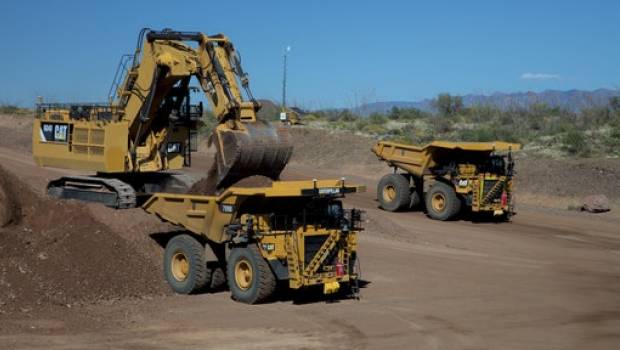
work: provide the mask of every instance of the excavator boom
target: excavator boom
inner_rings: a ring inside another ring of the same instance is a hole
[[[125,112],[124,119],[128,120],[136,134],[134,145],[140,143],[144,126],[150,122],[152,114],[156,114],[152,104],[159,102],[173,83],[194,75],[198,80],[207,98],[218,123],[211,137],[211,141],[216,147],[217,153],[214,165],[215,179],[215,190],[223,189],[250,175],[262,175],[277,179],[291,156],[292,146],[288,130],[282,127],[275,128],[265,122],[257,121],[256,115],[261,106],[253,97],[249,84],[249,77],[242,67],[240,56],[228,38],[221,34],[210,36],[197,32],[163,31],[143,31],[134,58],[133,74],[129,74],[124,86],[119,92],[119,97]],[[151,84],[148,93],[140,91],[140,87]],[[193,42],[199,46],[194,49],[184,43]],[[136,84],[142,75],[146,77],[141,84]],[[126,102],[121,98],[128,95]],[[143,56],[141,61],[134,59]],[[243,99],[244,91],[247,99]]]

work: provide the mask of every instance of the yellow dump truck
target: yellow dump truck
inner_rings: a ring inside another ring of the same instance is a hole
[[[435,141],[422,147],[385,141],[380,141],[370,150],[394,169],[394,173],[383,176],[377,187],[377,197],[381,208],[388,211],[395,211],[417,207],[424,203],[428,215],[435,220],[449,220],[457,216],[464,207],[469,207],[472,212],[489,213],[508,220],[514,213],[512,180],[514,173],[514,161],[511,153],[521,148],[519,144],[500,142],[457,142]]]
[[[355,209],[344,209],[340,200],[345,194],[363,191],[364,187],[348,185],[343,180],[298,181],[276,181],[270,187],[250,188],[231,187],[217,196],[156,193],[142,206],[146,211],[186,230],[167,242],[164,257],[164,271],[166,279],[174,291],[185,294],[197,292],[217,283],[215,274],[218,267],[224,271],[233,298],[238,301],[251,304],[265,301],[273,294],[278,280],[287,281],[290,288],[297,289],[315,285],[322,285],[325,294],[348,290],[356,294],[359,275],[356,270],[358,233],[362,230],[362,211]]]

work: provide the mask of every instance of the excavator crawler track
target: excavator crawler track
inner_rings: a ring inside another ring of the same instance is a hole
[[[130,185],[117,179],[96,177],[92,176],[66,176],[48,183],[47,192],[50,197],[62,199],[72,199],[100,203],[116,209],[125,209],[137,207],[137,197],[134,188]]]

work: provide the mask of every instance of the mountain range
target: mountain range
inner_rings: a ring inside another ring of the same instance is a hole
[[[575,112],[585,108],[608,105],[610,97],[620,96],[620,90],[600,89],[591,91],[581,90],[570,90],[566,91],[552,90],[547,90],[540,92],[493,93],[489,95],[475,94],[462,95],[463,102],[465,107],[476,105],[491,105],[503,109],[514,107],[527,107],[534,104],[543,103],[553,107],[559,107]],[[434,111],[433,103],[433,99],[425,99],[417,102],[409,101],[392,101],[376,102],[362,105],[351,110],[356,113],[363,116],[367,116],[373,113],[385,113],[390,111],[393,107],[404,108],[416,108],[425,111]]]

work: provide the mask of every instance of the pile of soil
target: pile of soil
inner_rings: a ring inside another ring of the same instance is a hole
[[[292,157],[292,162],[327,169],[335,169],[352,168],[360,166],[370,169],[383,168],[383,164],[377,161],[377,158],[370,150],[377,140],[366,136],[356,135],[352,133],[318,129],[304,128],[292,128],[291,131],[295,144],[294,151]]]
[[[517,173],[515,177],[517,191],[521,192],[569,197],[573,196],[582,197],[590,195],[604,195],[613,200],[620,199],[620,159],[604,158],[572,159],[564,159],[560,160],[531,157],[522,157],[516,160],[516,169]]]
[[[167,289],[163,280],[160,266],[154,265],[153,260],[122,237],[94,218],[87,207],[75,201],[56,201],[38,196],[26,185],[0,167],[0,176],[4,185],[12,189],[15,194],[13,205],[19,212],[19,220],[0,230],[0,307],[0,314],[35,311],[50,305],[70,306],[129,297],[164,294]]]

